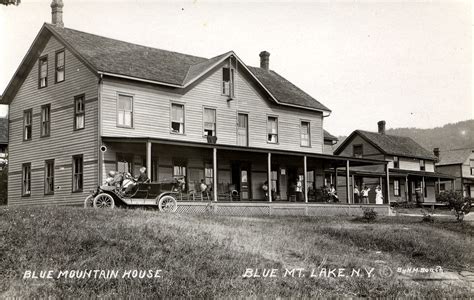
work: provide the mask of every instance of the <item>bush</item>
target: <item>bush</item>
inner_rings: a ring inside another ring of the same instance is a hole
[[[375,221],[377,216],[377,212],[372,208],[362,208],[363,212],[363,218],[365,221],[370,222]]]
[[[422,220],[423,222],[434,223],[434,218],[432,214],[433,213],[428,212],[424,210],[422,210],[422,214],[423,214]]]
[[[463,197],[462,193],[457,191],[445,191],[438,194],[437,201],[443,202],[447,204],[448,208],[450,208],[454,213],[458,221],[460,222],[463,220],[465,215],[469,213],[471,208],[472,203],[472,199],[468,197]]]

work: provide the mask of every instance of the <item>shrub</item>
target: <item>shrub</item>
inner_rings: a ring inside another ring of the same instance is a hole
[[[434,218],[432,214],[433,213],[428,212],[424,210],[421,211],[423,215],[422,220],[424,222],[432,223],[434,222]]]
[[[438,194],[437,201],[443,202],[447,204],[448,208],[450,208],[454,213],[458,221],[460,222],[463,220],[465,215],[469,213],[471,208],[472,203],[472,199],[468,197],[463,197],[462,193],[457,191],[445,191]]]
[[[377,212],[372,208],[362,208],[363,212],[363,219],[368,222],[370,222],[375,221],[377,216]]]

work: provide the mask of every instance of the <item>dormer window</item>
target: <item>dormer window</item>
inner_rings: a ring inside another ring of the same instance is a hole
[[[55,82],[58,83],[64,81],[65,77],[65,51],[63,50],[56,52],[56,62],[55,60],[56,65],[55,67],[56,71],[55,78]]]
[[[235,97],[234,96],[234,69],[225,67],[223,70],[222,75],[223,73],[222,82],[222,94],[228,96],[231,98]]]
[[[48,61],[47,56],[46,56],[39,59],[39,80],[38,85],[39,83],[39,88],[42,88],[47,86],[48,68]]]
[[[420,170],[423,171],[425,171],[425,161],[424,160],[420,160],[419,162],[420,166]]]

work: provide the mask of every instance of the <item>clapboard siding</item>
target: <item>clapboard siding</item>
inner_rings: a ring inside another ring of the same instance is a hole
[[[236,125],[238,112],[249,113],[249,146],[253,147],[322,153],[323,147],[322,113],[279,106],[263,98],[239,71],[236,75],[236,99],[227,102],[228,97],[221,95],[222,72],[220,67],[216,71],[183,95],[165,92],[149,87],[106,78],[103,83],[102,98],[102,135],[113,137],[141,137],[162,138],[207,143],[203,135],[203,109],[206,105],[217,109],[217,130],[218,144],[237,145]],[[134,116],[133,128],[128,129],[116,126],[116,105],[118,92],[133,95],[134,99]],[[170,134],[170,104],[173,101],[185,104],[185,135]],[[267,115],[279,116],[279,144],[267,144]],[[307,120],[311,122],[311,148],[300,147],[300,120]]]
[[[97,184],[97,158],[98,81],[97,77],[88,69],[69,51],[65,50],[65,81],[55,84],[55,52],[65,47],[54,38],[50,39],[39,56],[48,55],[48,86],[42,89],[38,89],[38,63],[35,64],[10,105],[9,160],[9,183],[8,187],[9,205],[56,204],[81,204],[89,190]],[[72,193],[72,155],[82,154],[84,158],[84,192],[78,193]],[[85,129],[75,131],[73,127],[74,109],[74,96],[85,94],[86,103]],[[49,159],[55,159],[55,185],[57,189],[53,195],[44,195],[44,162]],[[21,169],[23,163],[31,163],[32,173],[31,182],[32,188],[31,197],[21,197]],[[41,106],[45,104],[51,104],[51,131],[49,137],[40,137]],[[33,109],[32,141],[23,141],[23,113],[24,109]]]

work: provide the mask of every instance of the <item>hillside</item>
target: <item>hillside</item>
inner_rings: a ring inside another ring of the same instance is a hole
[[[461,121],[456,123],[450,123],[443,126],[429,129],[407,128],[403,128],[387,129],[387,134],[397,135],[410,137],[428,150],[431,150],[436,147],[440,148],[440,150],[445,150],[465,148],[474,148],[474,119],[472,120]],[[339,140],[337,145],[333,148],[335,149],[343,142],[346,136],[338,136]]]

